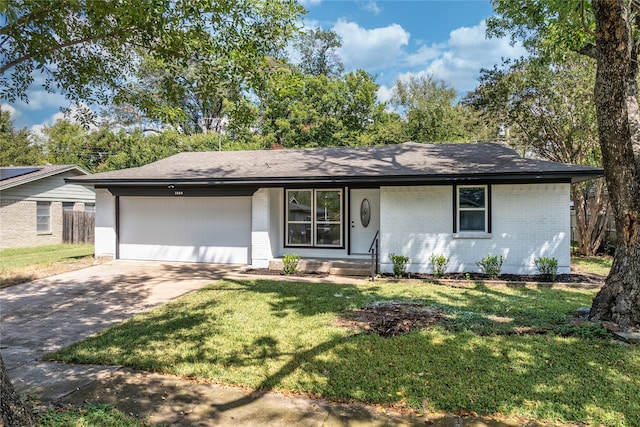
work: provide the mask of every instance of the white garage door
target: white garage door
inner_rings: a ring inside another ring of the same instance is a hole
[[[248,264],[250,256],[251,236],[251,197],[195,197],[191,198],[173,197],[121,197],[119,213],[120,217],[119,230],[119,258],[126,259],[172,261]]]

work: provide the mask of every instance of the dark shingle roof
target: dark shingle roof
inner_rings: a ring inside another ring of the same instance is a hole
[[[577,181],[602,175],[602,169],[523,158],[513,150],[503,145],[492,143],[462,144],[425,144],[408,142],[403,144],[352,148],[342,147],[306,149],[219,152],[185,152],[144,166],[74,178],[69,181],[105,185],[163,185],[169,183],[198,185],[243,184],[280,184],[299,181],[310,182],[427,182],[463,179],[552,179]]]
[[[8,177],[5,179],[0,179],[0,191],[30,182],[69,171],[70,170],[76,170],[87,176],[88,172],[75,165],[38,165],[36,166],[17,166],[1,167],[2,174]]]

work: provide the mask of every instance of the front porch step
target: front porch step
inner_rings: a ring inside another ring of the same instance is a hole
[[[371,273],[371,267],[370,260],[366,259],[344,259],[340,260],[332,259],[301,259],[298,264],[298,270],[302,272],[314,272],[327,273],[331,275],[346,276],[369,276]],[[274,270],[282,270],[284,266],[282,259],[274,259],[269,261],[269,269]]]

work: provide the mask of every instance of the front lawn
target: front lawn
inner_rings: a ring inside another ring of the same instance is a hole
[[[576,256],[572,256],[571,261],[573,270],[590,274],[594,274],[604,276],[608,275],[612,265],[613,257],[609,256],[586,257]]]
[[[486,287],[480,283],[458,288],[418,282],[379,282],[363,285],[345,285],[225,279],[51,355],[50,359],[79,363],[113,364],[266,390],[289,390],[341,400],[354,400],[413,409],[418,412],[444,412],[518,416],[563,422],[627,426],[640,426],[640,348],[621,345],[596,325],[572,321],[574,308],[589,306],[596,291],[530,287]],[[421,303],[443,315],[442,320],[423,329],[385,339],[374,333],[343,327],[345,314],[359,308],[391,301]]]
[[[4,249],[0,250],[0,288],[17,284],[88,266],[93,264],[94,244],[59,244],[53,245],[22,248]]]

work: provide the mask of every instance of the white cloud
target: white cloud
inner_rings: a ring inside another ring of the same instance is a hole
[[[371,70],[381,69],[393,65],[402,54],[402,48],[409,43],[410,34],[398,24],[393,24],[386,27],[371,29],[362,28],[356,23],[339,20],[332,28],[342,39],[342,46],[338,51],[347,69],[361,68]]]
[[[393,95],[393,87],[388,87],[384,85],[380,85],[377,92],[377,97],[378,101],[383,103],[386,102],[390,101]]]
[[[444,44],[427,47],[423,46],[417,52],[406,57],[407,65],[422,67],[417,71],[401,74],[398,78],[405,78],[410,75],[417,76],[431,75],[448,83],[456,88],[459,92],[463,93],[475,89],[477,77],[481,68],[489,68],[507,58],[521,57],[527,53],[521,45],[511,46],[508,39],[486,39],[486,25],[484,21],[473,27],[461,27],[450,32],[449,39]]]
[[[367,0],[369,1],[365,1],[363,5],[363,9],[376,15],[379,15],[382,11],[382,9],[380,8],[375,0]]]
[[[10,105],[5,103],[0,103],[0,110],[4,111],[8,111],[13,119],[17,118],[16,117],[21,115],[21,112],[17,110],[17,109]]]
[[[427,63],[430,60],[437,58],[440,54],[442,49],[443,49],[444,45],[438,45],[434,44],[431,46],[422,45],[417,52],[407,55],[406,62],[411,66],[419,65]]]
[[[319,5],[322,1],[323,0],[299,0],[299,3],[306,8],[306,7],[315,6]]]

